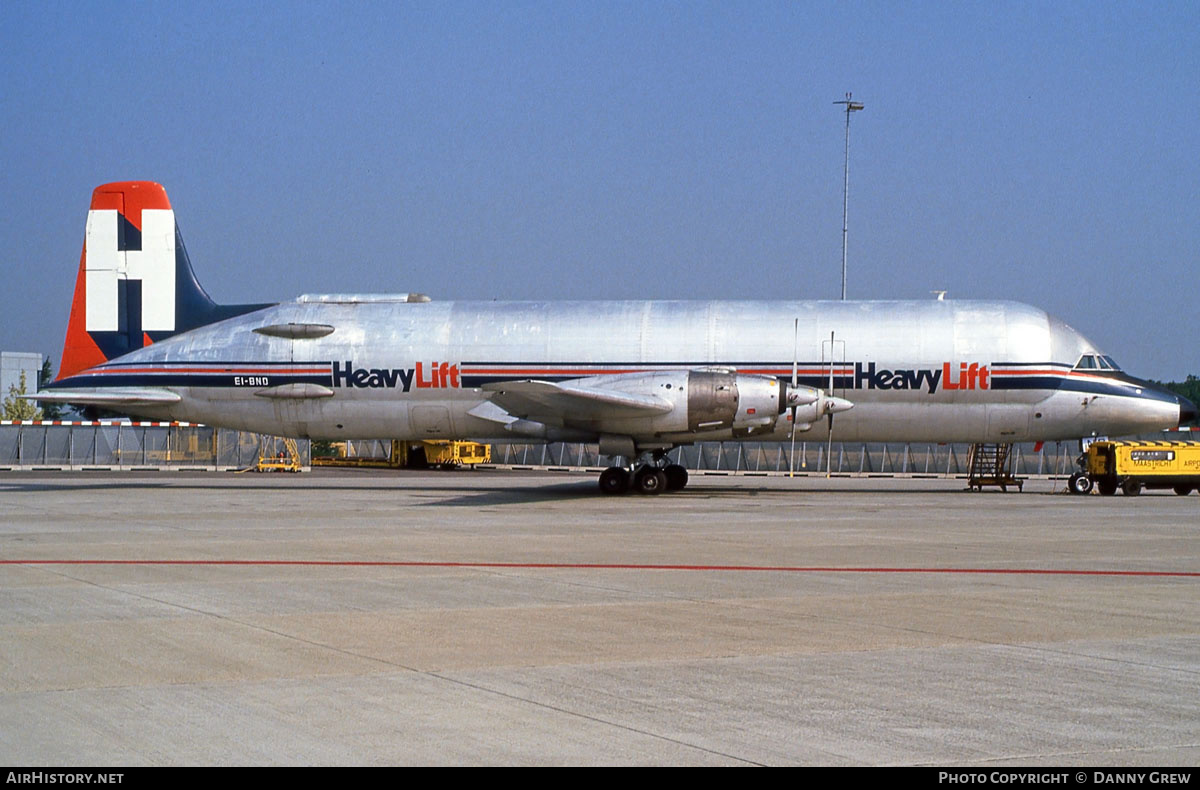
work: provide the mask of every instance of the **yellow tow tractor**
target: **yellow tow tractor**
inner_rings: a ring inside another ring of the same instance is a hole
[[[490,463],[490,445],[465,441],[426,440],[421,442],[424,448],[426,462],[429,466],[445,470],[452,470],[462,466],[467,466]]]
[[[1069,488],[1073,493],[1088,494],[1094,485],[1102,495],[1113,495],[1119,487],[1126,496],[1136,496],[1144,489],[1172,489],[1176,494],[1184,496],[1195,490],[1200,490],[1200,443],[1157,441],[1095,441],[1090,444],[1079,460],[1081,470],[1070,477]]]
[[[491,463],[490,445],[465,441],[431,440],[410,441],[394,440],[391,444],[389,456],[383,457],[364,457],[350,455],[346,442],[333,443],[334,457],[314,457],[312,463],[317,466],[406,468],[413,469],[435,468],[449,470],[465,466]]]

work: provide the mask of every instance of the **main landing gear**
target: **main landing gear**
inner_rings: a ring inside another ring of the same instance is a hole
[[[687,485],[688,475],[686,468],[677,464],[665,464],[666,456],[664,451],[655,451],[652,462],[639,462],[628,468],[615,466],[607,468],[599,477],[599,487],[604,494],[623,494],[632,490],[640,494],[657,495],[667,491],[679,491]]]

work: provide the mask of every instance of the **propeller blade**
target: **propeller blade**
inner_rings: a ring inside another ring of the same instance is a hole
[[[828,421],[827,425],[828,433],[827,456],[827,479],[831,477],[831,456],[833,431],[834,401],[842,401],[833,396],[834,386],[835,332],[831,331],[830,336],[830,359],[828,396],[822,405],[826,412]]]
[[[831,476],[831,454],[834,418],[835,414],[851,409],[855,406],[851,401],[833,396],[826,396],[823,401],[822,408],[826,415],[828,432],[827,459],[827,477]]]
[[[832,448],[833,422],[834,412],[831,410],[827,410],[828,430],[827,459],[827,479],[831,477],[831,454]]]
[[[796,410],[793,406],[792,413],[792,422],[790,434],[789,468],[789,477],[794,477],[794,460],[796,419],[795,421]]]
[[[794,335],[793,358],[793,362],[791,384],[794,389],[798,386],[798,317],[794,322]]]
[[[794,459],[797,405],[794,393],[798,386],[798,317],[794,321],[793,362],[791,384],[792,392],[788,393],[788,400],[792,402],[791,413],[790,447],[789,456],[789,477],[794,479]]]

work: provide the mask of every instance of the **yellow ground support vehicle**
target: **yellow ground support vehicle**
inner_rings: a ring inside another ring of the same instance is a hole
[[[291,438],[263,437],[260,443],[259,457],[253,469],[258,472],[269,472],[276,471],[293,473],[302,471],[301,458],[296,440]],[[281,440],[283,444],[282,449],[277,446]]]
[[[472,442],[459,441],[426,440],[420,443],[424,446],[426,461],[429,466],[444,469],[453,469],[460,466],[490,463],[490,445]]]
[[[332,458],[313,458],[312,465],[402,468],[436,468],[449,470],[464,466],[491,463],[490,445],[465,441],[432,440],[410,441],[395,440],[391,444],[390,455],[384,458],[348,456],[346,442],[338,442],[333,445],[337,455]]]
[[[1113,495],[1119,487],[1125,495],[1136,496],[1143,489],[1172,489],[1177,495],[1187,495],[1193,490],[1200,489],[1200,443],[1156,441],[1096,441],[1089,445],[1081,461],[1082,470],[1071,477],[1070,488],[1074,493],[1088,493],[1094,484],[1102,495]]]

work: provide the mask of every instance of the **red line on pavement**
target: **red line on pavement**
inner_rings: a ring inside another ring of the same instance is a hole
[[[0,560],[0,565],[57,565],[234,566],[356,567],[475,568],[528,569],[633,570],[740,572],[960,574],[1114,576],[1143,577],[1200,577],[1200,572],[1087,569],[966,568],[770,566],[605,563],[539,563],[505,562],[298,560],[124,560],[78,559],[66,560],[30,559],[26,560]]]

